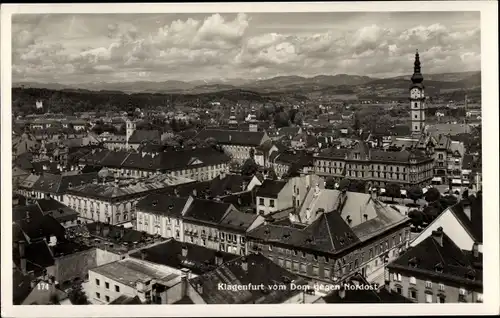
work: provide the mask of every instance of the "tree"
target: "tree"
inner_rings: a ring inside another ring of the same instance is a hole
[[[351,180],[348,189],[348,191],[353,192],[365,193],[366,189],[366,184],[364,181],[358,180]]]
[[[297,112],[294,117],[293,119],[293,123],[297,125],[302,125],[304,116],[303,116],[302,112]]]
[[[335,180],[332,178],[327,178],[325,184],[325,188],[327,189],[331,189],[331,190],[335,189]]]
[[[348,179],[344,179],[339,182],[338,190],[339,189],[341,191],[347,191],[349,188],[350,184],[350,180]]]
[[[425,194],[425,200],[429,203],[437,201],[440,199],[441,195],[438,189],[434,188],[429,188]]]
[[[358,131],[361,127],[360,121],[357,113],[354,114],[352,129],[356,132],[358,132]]]
[[[413,186],[408,190],[407,194],[410,199],[414,201],[415,205],[416,204],[418,200],[422,198],[424,194],[421,188],[417,186]]]
[[[391,198],[393,202],[395,197],[399,197],[401,194],[401,188],[399,184],[394,183],[390,183],[386,186],[385,191],[386,189],[386,196],[391,197]]]
[[[75,283],[72,287],[70,292],[69,292],[68,296],[70,300],[73,305],[81,305],[88,304],[88,299],[86,294],[83,290],[82,285],[79,283]]]
[[[451,195],[447,195],[439,199],[439,202],[442,208],[442,210],[444,210],[451,206],[455,205],[458,201],[458,200],[455,196]]]
[[[274,169],[275,168],[271,168],[268,173],[267,178],[272,180],[276,180],[277,179],[277,175]]]
[[[286,113],[284,112],[278,112],[280,113],[276,113],[274,117],[275,126],[278,128],[285,127],[289,126],[289,119]]]
[[[423,212],[428,222],[432,222],[442,211],[434,206],[430,205],[424,208]]]
[[[241,174],[245,176],[251,176],[255,174],[258,170],[258,166],[255,161],[251,158],[248,158],[244,163],[241,168]]]
[[[417,229],[424,224],[424,214],[419,210],[414,209],[416,210],[411,210],[408,214],[409,219],[410,217],[411,222]]]

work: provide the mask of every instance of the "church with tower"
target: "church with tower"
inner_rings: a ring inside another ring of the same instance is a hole
[[[425,88],[423,84],[423,76],[421,72],[420,56],[417,50],[415,57],[414,68],[414,72],[411,78],[410,93],[410,99],[411,131],[413,137],[419,137],[423,132],[425,128]]]

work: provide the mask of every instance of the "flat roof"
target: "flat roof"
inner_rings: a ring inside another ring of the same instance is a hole
[[[91,269],[91,271],[102,275],[110,279],[132,287],[134,287],[137,281],[145,282],[152,279],[166,283],[179,277],[179,275],[171,272],[158,269],[151,266],[144,262],[140,262],[139,260],[131,259],[126,259],[106,264],[96,268]]]

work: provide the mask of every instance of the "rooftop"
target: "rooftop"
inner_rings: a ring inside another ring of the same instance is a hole
[[[287,182],[286,181],[265,179],[262,184],[257,191],[256,195],[260,197],[273,198],[277,198],[282,189],[286,186]]]
[[[90,271],[100,274],[111,280],[115,281],[134,288],[136,287],[136,282],[140,282],[145,283],[153,279],[159,282],[167,283],[177,278],[179,275],[157,268],[135,259],[131,258],[127,258],[122,260],[110,263],[91,269]]]
[[[215,269],[217,266],[215,259],[217,255],[221,257],[222,261],[226,262],[237,257],[236,255],[203,247],[198,245],[180,242],[173,239],[170,239],[169,241],[150,247],[141,250],[130,255],[131,258],[142,259],[144,256],[144,260],[157,264],[168,266],[168,267],[177,269],[186,268],[190,269],[193,274],[199,275],[208,271]],[[182,251],[183,247],[186,248],[186,253],[184,257]]]
[[[209,138],[214,138],[217,143],[224,144],[229,144],[249,146],[259,146],[262,142],[265,135],[265,132],[260,131],[256,132],[248,131],[228,130],[216,129],[205,129],[201,131],[195,138],[205,140]]]

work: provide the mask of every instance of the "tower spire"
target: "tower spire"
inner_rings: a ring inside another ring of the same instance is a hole
[[[418,48],[416,51],[414,65],[414,71],[413,75],[411,79],[413,84],[422,83],[423,79],[423,77],[421,73],[421,64],[420,62]]]

